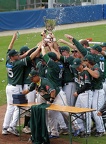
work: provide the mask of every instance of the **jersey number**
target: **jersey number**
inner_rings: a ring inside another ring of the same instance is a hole
[[[11,68],[7,68],[8,74],[8,76],[12,78],[13,77],[13,73]]]
[[[59,79],[62,78],[63,70],[61,68],[59,75]]]

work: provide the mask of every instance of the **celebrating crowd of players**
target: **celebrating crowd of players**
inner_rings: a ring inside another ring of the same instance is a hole
[[[21,47],[19,53],[13,48],[14,43],[16,39],[16,33],[14,34],[12,39],[8,48],[7,55],[6,65],[7,71],[8,83],[6,87],[7,105],[6,113],[4,119],[2,133],[4,135],[11,133],[18,136],[19,134],[16,128],[17,124],[19,118],[18,107],[9,104],[13,104],[13,99],[12,95],[21,93],[26,95],[28,102],[32,102],[36,101],[39,103],[52,103],[62,105],[66,105],[85,108],[92,108],[96,110],[92,112],[88,112],[86,116],[87,128],[87,134],[84,124],[83,120],[78,118],[75,120],[73,116],[73,132],[74,136],[79,136],[83,137],[91,135],[91,130],[92,120],[95,125],[95,133],[94,133],[96,137],[103,136],[105,131],[104,121],[103,120],[102,115],[105,110],[106,88],[106,42],[101,45],[96,44],[90,47],[88,41],[84,40],[78,41],[70,35],[64,34],[68,41],[61,39],[59,39],[57,43],[56,39],[52,33],[47,34],[44,30],[41,35],[42,35],[42,42],[38,43],[37,47],[30,49],[26,46]],[[50,133],[50,138],[55,138],[59,137],[59,134],[69,134],[68,114],[53,111],[49,111],[48,116],[48,129]],[[26,123],[24,126],[23,132],[27,133],[30,132],[30,129]],[[64,46],[58,46],[61,42]],[[26,116],[26,119],[29,119],[29,116]]]

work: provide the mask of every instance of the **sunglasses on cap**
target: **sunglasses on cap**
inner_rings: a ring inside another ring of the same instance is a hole
[[[77,53],[79,51],[76,50],[74,50],[70,52],[74,53]]]
[[[85,59],[82,61],[89,62],[87,61],[89,60]]]

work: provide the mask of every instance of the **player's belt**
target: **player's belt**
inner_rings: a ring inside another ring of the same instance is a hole
[[[17,86],[14,84],[7,84],[10,86]]]
[[[64,86],[68,85],[70,83],[64,83]]]
[[[12,86],[17,86],[14,84],[12,84]]]

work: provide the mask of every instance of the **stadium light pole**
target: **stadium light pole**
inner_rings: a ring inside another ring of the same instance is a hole
[[[19,0],[16,0],[16,10],[19,10]]]
[[[48,0],[48,8],[53,8],[53,0]]]

